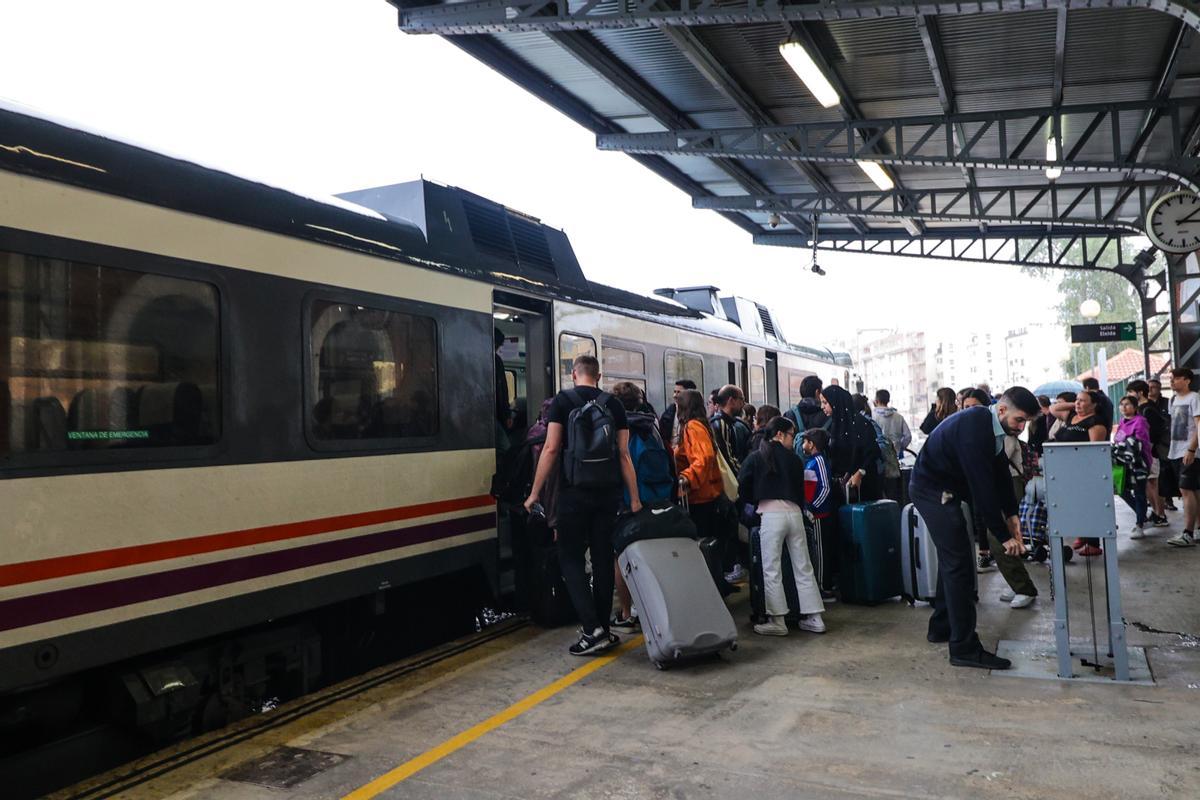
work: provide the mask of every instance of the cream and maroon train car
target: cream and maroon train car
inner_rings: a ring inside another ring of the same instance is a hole
[[[0,108],[0,624],[0,727],[35,722],[43,706],[69,721],[100,684],[143,727],[167,736],[225,719],[252,704],[268,677],[292,676],[301,689],[315,684],[351,613],[376,614],[390,592],[422,580],[429,588],[416,615],[459,602],[473,585],[495,586],[500,562],[495,507],[488,494],[497,437],[494,327],[504,333],[504,378],[520,429],[583,351],[599,355],[607,378],[638,381],[661,409],[675,379],[688,377],[707,390],[731,381],[746,386],[751,402],[793,403],[803,374],[847,379],[845,358],[785,343],[766,308],[701,287],[650,299],[587,281],[563,233],[475,195],[422,181],[352,193],[341,200],[310,199],[15,110]]]

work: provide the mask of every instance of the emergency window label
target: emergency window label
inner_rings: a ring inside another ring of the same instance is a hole
[[[110,431],[104,430],[97,431],[68,431],[67,436],[68,440],[116,440],[139,439],[149,439],[149,430]]]

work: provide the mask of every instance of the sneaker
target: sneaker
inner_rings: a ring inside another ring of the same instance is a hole
[[[835,592],[826,590],[821,590],[820,595],[823,603],[826,605],[839,602]]]
[[[622,633],[636,633],[640,628],[639,618],[633,615],[626,619],[620,619],[619,614],[614,616],[610,623],[610,629]]]
[[[990,554],[980,553],[978,557],[977,566],[977,572],[982,573],[988,572],[997,569],[997,567],[994,559]]]
[[[1178,535],[1167,540],[1167,544],[1178,547],[1191,547],[1195,546],[1195,541],[1191,532],[1189,531],[1184,531]]]
[[[1167,527],[1170,523],[1164,516],[1160,516],[1155,514],[1156,515],[1151,515],[1150,520],[1151,524],[1155,527]]]
[[[1081,538],[1076,538],[1072,544],[1071,543],[1071,548],[1076,551],[1078,551],[1085,546],[1085,541]]]
[[[584,656],[598,654],[611,649],[619,644],[620,640],[615,634],[607,633],[601,628],[597,628],[592,634],[582,633],[579,640],[569,648],[569,653],[576,656]]]
[[[827,630],[821,614],[810,614],[801,618],[798,623],[799,629],[805,631],[816,633],[823,633]]]
[[[1095,545],[1085,544],[1085,545],[1076,550],[1077,554],[1083,557],[1094,557],[1102,555],[1103,552],[1101,548]]]
[[[1037,596],[1033,596],[1022,594],[1016,594],[1010,602],[1010,607],[1014,609],[1020,609],[1025,608],[1033,604],[1033,603]]]
[[[1014,598],[1016,596],[1014,591],[1010,588],[1002,591],[999,596],[999,601],[1003,603],[1010,603]]]
[[[974,654],[967,656],[950,656],[950,663],[954,666],[994,670],[1008,670],[1011,666],[1011,661],[981,649]]]
[[[1144,527],[1136,525],[1131,528],[1130,539],[1137,540],[1145,537]]]
[[[768,622],[754,625],[753,629],[756,634],[767,636],[788,636],[788,630],[784,616],[768,616]]]
[[[731,583],[741,583],[748,580],[748,573],[744,567],[740,564],[735,564],[734,568],[729,572],[724,575],[726,582]]]
[[[1170,511],[1178,511],[1178,507],[1173,503],[1173,501],[1168,499],[1164,503],[1164,509]]]

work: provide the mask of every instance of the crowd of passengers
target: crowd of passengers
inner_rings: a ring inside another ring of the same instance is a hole
[[[825,606],[838,600],[838,506],[906,495],[894,468],[912,442],[911,432],[884,389],[877,392],[873,401],[811,375],[802,380],[799,403],[782,410],[771,405],[749,406],[738,386],[724,385],[704,396],[690,379],[677,381],[670,405],[658,415],[638,385],[621,381],[602,393],[598,359],[582,355],[573,362],[571,388],[546,401],[528,437],[540,442],[525,510],[544,514],[553,531],[563,578],[582,629],[579,640],[568,648],[573,655],[598,654],[619,644],[617,633],[635,633],[640,625],[615,560],[612,537],[620,511],[640,512],[643,503],[680,503],[688,512],[700,539],[715,542],[722,565],[716,578],[722,594],[734,594],[747,579],[751,560],[745,530],[757,528],[767,620],[754,626],[756,634],[784,636],[788,611],[798,613],[800,630],[825,633]],[[1130,538],[1142,538],[1148,526],[1162,526],[1177,488],[1185,503],[1185,530],[1167,542],[1180,547],[1193,547],[1200,473],[1194,462],[1200,396],[1190,391],[1192,372],[1180,368],[1171,374],[1175,395],[1168,406],[1157,381],[1134,381],[1120,404],[1121,422],[1114,427],[1112,403],[1091,378],[1081,393],[1037,398],[1043,414],[1030,423],[1027,443],[1010,433],[1003,438],[1016,499],[1024,494],[1044,443],[1135,439],[1150,472],[1133,486],[1137,521]],[[571,411],[602,397],[617,431],[620,476],[612,488],[582,489],[564,480],[561,467]],[[999,568],[1008,585],[999,598],[1016,609],[1031,606],[1038,593],[1020,557],[1007,554],[986,524],[976,524],[979,572]],[[974,406],[992,406],[997,400],[983,384],[957,392],[943,388],[919,429],[928,436],[951,415]],[[799,609],[789,609],[783,584],[782,553],[790,555]],[[1082,556],[1100,555],[1098,539],[1079,539],[1074,546]],[[620,607],[613,614],[614,590]]]

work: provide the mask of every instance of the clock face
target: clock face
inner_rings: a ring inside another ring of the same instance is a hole
[[[1200,249],[1200,197],[1188,191],[1169,193],[1154,202],[1147,213],[1146,224],[1147,234],[1153,243],[1161,250],[1172,253],[1189,253]]]

